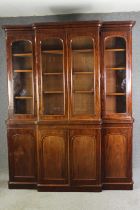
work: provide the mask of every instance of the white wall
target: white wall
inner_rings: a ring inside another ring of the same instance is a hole
[[[27,16],[32,16],[37,15],[35,16],[50,15],[64,14],[81,13],[99,13],[118,12],[139,11],[140,11],[140,0],[132,0],[134,1],[126,0],[75,0],[69,0],[71,1],[65,0],[1,0],[0,3],[0,17],[6,17]]]

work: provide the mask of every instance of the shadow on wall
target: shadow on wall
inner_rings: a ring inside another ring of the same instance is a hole
[[[64,6],[59,5],[59,6],[57,5],[49,7],[50,12],[52,12],[52,14],[64,14],[77,13],[81,13],[90,11],[92,9],[93,5],[89,4],[88,5],[88,1],[85,5],[85,3],[81,3],[81,5],[77,5],[69,6],[68,5],[66,6],[62,5]]]
[[[74,20],[78,20],[79,18],[79,14],[89,12],[92,10],[93,12],[93,5],[89,4],[88,5],[88,1],[85,5],[85,3],[81,3],[80,5],[72,5],[74,6],[70,5],[69,6],[67,5],[68,6],[64,5],[66,6],[62,5],[57,5],[49,7],[50,12],[51,14],[56,16],[58,21],[61,21],[63,19],[63,21],[73,20],[74,17]],[[64,19],[64,17],[60,16],[63,14],[65,15],[70,14],[74,14],[72,17],[72,15],[68,17],[68,15],[66,19]]]

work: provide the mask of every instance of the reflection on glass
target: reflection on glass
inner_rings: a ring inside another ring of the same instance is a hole
[[[64,82],[63,80],[64,72],[63,68],[64,64],[64,58],[63,53],[64,55],[63,48],[63,43],[61,39],[55,38],[48,38],[48,39],[41,42],[41,48],[42,64],[42,68],[43,96],[43,114],[46,115],[64,115]]]
[[[106,85],[107,83],[106,89],[107,93],[126,93],[126,71],[124,70],[107,70],[106,73]]]
[[[94,113],[94,45],[93,40],[91,37],[85,36],[78,36],[80,37],[75,37],[71,40],[72,56],[72,88],[73,112],[74,115],[93,115]]]
[[[25,95],[29,96],[30,95],[31,97],[32,93],[32,74],[30,73],[26,74],[28,73],[14,73],[14,96],[27,96]]]
[[[17,114],[32,114],[33,112],[33,84],[32,61],[32,45],[30,41],[20,40],[21,41],[17,41],[12,44],[12,61],[13,73],[14,101],[14,113]]]
[[[125,113],[126,111],[126,43],[124,39],[120,37],[111,37],[106,39],[105,44],[105,58],[106,78],[106,111],[109,113]]]

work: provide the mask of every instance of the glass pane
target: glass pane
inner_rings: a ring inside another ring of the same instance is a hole
[[[107,38],[105,41],[105,49],[117,49],[115,48],[120,49],[125,49],[126,47],[126,43],[124,39],[125,38],[119,37],[115,37],[114,36]]]
[[[63,73],[63,55],[55,53],[54,54],[42,52],[42,72],[45,73],[45,72],[48,73]]]
[[[105,64],[106,68],[125,68],[126,64],[126,55],[125,51],[118,51],[114,49],[114,51],[110,49],[111,50],[106,50],[105,55]]]
[[[14,91],[13,89],[14,95],[14,113],[17,114],[33,114],[33,80],[32,61],[32,46],[31,42],[23,40],[19,40],[21,41],[17,41],[12,44],[12,57],[13,77],[13,83]]]
[[[107,112],[118,113],[125,113],[126,111],[126,44],[124,39],[120,37],[111,37],[106,40],[105,45],[105,58],[106,78],[106,95],[107,93],[106,100],[106,110]]]
[[[30,56],[23,55],[23,58],[21,54],[21,57],[19,53],[19,57],[18,55],[13,55],[13,69],[16,70],[32,70],[32,57]]]
[[[76,37],[72,39],[72,62],[73,72],[93,72],[94,61],[93,58],[93,42],[92,38],[88,37]]]
[[[93,48],[93,39],[91,37],[85,36],[77,36],[79,37],[74,37],[72,40],[72,50],[79,50],[86,49],[84,50],[91,49]]]
[[[106,107],[108,114],[109,112],[112,113],[125,113],[126,111],[126,96],[114,96],[108,95],[106,98],[106,105],[107,109]]]
[[[27,98],[29,99],[25,98],[26,99],[22,98],[17,99],[19,98],[17,97],[15,97],[14,100],[14,106],[15,114],[32,114],[32,109],[33,105],[32,98]]]
[[[72,56],[72,90],[73,110],[73,114],[78,115],[90,115],[94,114],[94,45],[93,40],[91,37],[85,36],[79,36],[81,37],[76,37],[71,40]]]
[[[63,75],[46,75],[43,79],[43,80],[44,88],[43,86],[44,91],[62,91],[63,93]]]
[[[43,101],[43,105],[42,110],[43,108],[43,114],[48,115],[64,115],[64,84],[63,77],[64,71],[63,67],[64,65],[63,46],[63,41],[57,38],[50,38],[46,40],[41,42],[41,46],[42,66],[42,75]]]
[[[26,74],[28,73],[22,73],[18,72],[17,74],[15,71],[14,76],[14,96],[32,96],[32,74],[30,73]]]
[[[92,72],[93,70],[93,56],[92,52],[79,52],[73,51],[73,63],[72,61],[73,68],[73,72]]]
[[[107,75],[106,78],[106,89],[107,93],[126,93],[126,71],[124,70],[107,70],[106,75]]]
[[[82,75],[77,74],[73,74],[73,90],[76,91],[83,91],[81,90],[86,91],[94,91],[94,80],[93,75],[84,74]]]
[[[93,94],[87,93],[76,93],[74,94],[73,95],[73,111],[75,115],[89,115],[94,114],[94,105]]]
[[[64,99],[63,94],[59,93],[51,93],[53,94],[49,93],[51,94],[46,94],[44,98],[44,114],[49,115],[63,115],[64,113]]]

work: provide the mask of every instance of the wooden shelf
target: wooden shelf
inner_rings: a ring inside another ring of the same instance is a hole
[[[90,90],[91,91],[86,91],[82,90],[84,91],[73,91],[73,93],[83,93],[81,94],[88,93],[94,93],[94,91]]]
[[[16,96],[13,98],[18,99],[32,99],[34,97],[30,96]]]
[[[126,67],[106,67],[107,70],[126,70]]]
[[[122,48],[107,48],[109,49],[105,49],[105,51],[114,52],[119,52],[126,51],[126,49]]]
[[[105,95],[110,96],[125,96],[127,94],[125,93],[108,93]]]
[[[44,50],[40,52],[43,52],[41,53],[52,54],[63,54],[63,51],[61,50]]]
[[[25,73],[32,72],[32,70],[24,69],[26,70],[22,70],[18,69],[20,70],[14,70],[15,73]]]
[[[44,94],[63,94],[65,92],[61,91],[43,91]]]
[[[73,50],[72,51],[72,52],[77,53],[89,52],[93,52],[93,49],[75,49]]]
[[[52,73],[43,73],[43,75],[63,75],[63,73],[59,73],[56,72]]]
[[[90,75],[94,73],[92,72],[74,72],[73,70],[73,74],[82,74],[82,75],[86,74],[90,74]]]
[[[18,57],[25,57],[32,56],[32,53],[16,53],[14,54],[13,55],[13,56]]]

